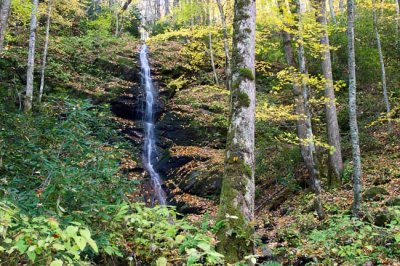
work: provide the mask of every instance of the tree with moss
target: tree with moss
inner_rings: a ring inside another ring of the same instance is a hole
[[[224,174],[220,202],[219,218],[223,221],[223,225],[218,234],[220,242],[218,248],[221,253],[225,254],[227,261],[233,263],[243,260],[245,256],[253,253],[253,245],[252,240],[253,229],[252,222],[254,218],[254,195],[255,187],[254,180],[255,164],[254,153],[255,131],[255,29],[256,4],[254,0],[235,0],[234,5],[233,38],[232,75],[232,87],[230,105],[230,119],[226,152]]]

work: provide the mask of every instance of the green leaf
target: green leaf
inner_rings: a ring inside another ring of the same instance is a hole
[[[86,240],[89,245],[95,252],[96,253],[98,253],[98,247],[96,243],[93,239],[86,239]]]
[[[71,237],[76,236],[79,229],[77,228],[79,227],[73,226],[68,226],[65,231],[67,236]]]
[[[82,229],[79,231],[82,237],[83,236],[86,240],[91,239],[91,235],[90,231],[86,228],[85,228],[83,229]]]
[[[177,244],[181,244],[185,239],[186,237],[183,235],[177,235],[175,239],[175,241]]]
[[[167,264],[167,259],[164,257],[159,257],[156,262],[156,265],[159,266],[166,266]]]
[[[59,251],[65,250],[65,246],[61,244],[57,243],[55,243],[54,245],[53,243],[53,248],[58,251],[61,250]]]
[[[32,262],[34,262],[36,258],[36,253],[33,251],[28,251],[27,254],[29,258],[31,261]]]
[[[206,252],[210,250],[211,248],[211,247],[208,243],[204,242],[201,242],[197,244],[197,247],[201,249]]]
[[[80,236],[75,236],[74,239],[80,250],[83,251],[85,249],[87,242],[88,241],[84,240],[86,239]]]
[[[14,247],[21,253],[23,253],[27,250],[28,246],[25,243],[23,239],[19,239],[21,240],[18,240]]]
[[[63,264],[63,262],[62,261],[57,259],[58,260],[56,260],[52,262],[51,262],[50,266],[62,266]]]

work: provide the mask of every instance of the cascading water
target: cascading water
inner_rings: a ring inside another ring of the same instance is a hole
[[[143,120],[144,126],[145,136],[144,141],[143,160],[144,166],[150,175],[152,188],[155,198],[161,206],[166,204],[166,194],[162,187],[162,181],[160,176],[154,168],[154,163],[156,160],[156,150],[155,127],[155,123],[154,112],[155,104],[156,92],[154,88],[153,83],[150,72],[150,67],[147,56],[147,45],[143,44],[140,52],[140,56],[142,77],[142,85],[145,91],[145,111]]]

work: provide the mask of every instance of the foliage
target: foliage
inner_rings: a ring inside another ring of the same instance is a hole
[[[177,220],[175,211],[171,208],[160,206],[151,209],[145,208],[139,204],[135,204],[132,208],[132,213],[125,216],[128,228],[127,232],[125,232],[127,240],[134,244],[134,252],[142,261],[152,262],[156,257],[158,262],[162,261],[178,263],[180,261],[186,263],[186,265],[216,265],[222,263],[224,257],[215,251],[214,247],[216,243],[214,236],[209,233],[204,233],[198,228],[183,220]],[[128,205],[123,208],[128,212]]]
[[[56,218],[52,217],[47,218],[42,216],[34,217],[30,217],[23,214],[18,209],[3,200],[0,204],[0,232],[3,238],[0,247],[0,261],[5,257],[8,264],[19,263],[22,261],[28,261],[32,264],[46,262],[53,266],[63,262],[67,264],[79,263],[83,265],[84,261],[81,261],[82,252],[90,250],[88,248],[97,253],[98,249],[97,245],[92,238],[89,229],[76,222],[72,222],[67,227],[62,228]]]

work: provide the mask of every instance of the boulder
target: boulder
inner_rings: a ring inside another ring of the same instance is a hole
[[[383,199],[385,195],[389,195],[388,191],[385,189],[381,187],[373,187],[368,189],[364,192],[363,196],[366,201],[378,201]]]
[[[379,211],[374,214],[374,224],[381,227],[386,226],[386,224],[390,223],[391,219],[392,219],[392,215],[386,210],[381,210],[383,211]]]

